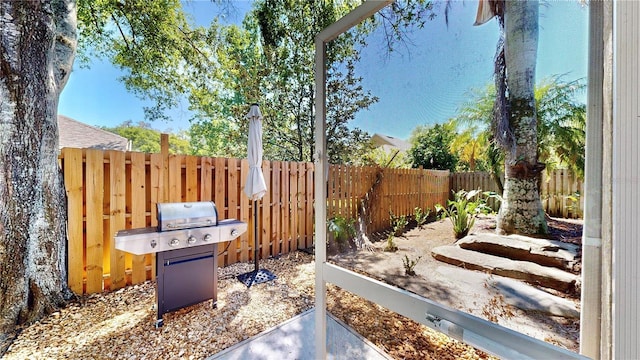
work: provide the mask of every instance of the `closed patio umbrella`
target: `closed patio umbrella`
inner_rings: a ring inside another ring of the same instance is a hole
[[[253,203],[254,227],[254,271],[239,275],[238,279],[250,288],[251,284],[266,282],[275,279],[275,275],[267,270],[260,270],[258,263],[258,212],[257,201],[263,197],[267,190],[266,185],[261,166],[263,153],[262,140],[262,116],[258,104],[252,104],[248,114],[244,117],[249,120],[249,126],[247,156],[249,164],[249,173],[246,180],[244,192]]]

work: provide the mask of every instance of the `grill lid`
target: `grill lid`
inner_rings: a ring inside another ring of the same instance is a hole
[[[215,204],[210,202],[193,202],[171,203],[157,203],[158,231],[162,231],[184,229],[209,226],[218,226],[217,211]]]

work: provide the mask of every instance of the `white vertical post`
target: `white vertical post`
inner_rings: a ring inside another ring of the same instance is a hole
[[[602,299],[602,253],[601,249],[602,241],[602,215],[603,179],[603,108],[604,54],[603,29],[604,15],[602,2],[591,2],[589,8],[589,50],[587,122],[586,127],[585,196],[584,225],[582,244],[582,262],[583,266],[582,277],[580,343],[580,353],[595,359],[600,359]]]
[[[334,23],[330,25],[318,34],[315,41],[316,50],[315,59],[315,88],[316,92],[315,105],[315,152],[314,156],[315,166],[315,180],[314,184],[315,192],[315,306],[315,333],[316,359],[325,359],[327,354],[326,347],[326,282],[323,271],[326,260],[326,202],[328,159],[326,149],[326,44],[348,30],[357,25],[363,20],[373,15],[394,0],[374,1],[370,0],[365,2]]]
[[[324,175],[328,164],[326,153],[326,96],[325,92],[326,76],[326,65],[325,58],[326,44],[319,36],[315,42],[316,46],[315,63],[315,88],[316,92],[315,107],[315,152],[314,156],[315,166],[314,176],[315,198],[315,239],[314,243],[315,253],[315,359],[326,359],[326,285],[323,274],[323,266],[326,261],[326,218],[327,180]]]

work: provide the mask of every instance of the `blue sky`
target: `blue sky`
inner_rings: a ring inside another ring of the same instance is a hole
[[[381,99],[368,110],[359,112],[353,125],[371,133],[380,133],[406,139],[417,125],[440,123],[455,115],[457,109],[469,99],[469,89],[482,88],[492,81],[493,61],[499,30],[495,20],[478,27],[473,26],[477,4],[477,0],[453,1],[447,27],[443,16],[439,16],[413,35],[413,46],[396,52],[390,57],[385,54],[382,44],[374,35],[362,54],[362,61],[357,68],[358,74],[363,77],[363,86]],[[90,70],[75,68],[60,98],[59,113],[92,125],[103,126],[115,126],[127,120],[135,122],[144,120],[143,107],[147,104],[128,92],[118,80],[122,72],[103,61],[93,61]],[[587,77],[587,57],[588,11],[575,0],[541,1],[540,16],[540,33],[537,70],[537,79],[564,73],[566,81]],[[190,115],[186,105],[169,113],[173,121],[151,123],[154,128],[164,131],[175,131],[188,128]],[[208,1],[193,1],[185,4],[185,10],[193,14],[197,23],[206,25],[218,10]],[[235,9],[226,21],[240,23],[242,14],[251,6],[248,1],[233,2]]]

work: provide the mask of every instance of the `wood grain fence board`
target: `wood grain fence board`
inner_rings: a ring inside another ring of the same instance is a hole
[[[226,168],[226,159],[218,157],[219,158],[214,158],[214,167],[213,171],[214,177],[214,200],[218,214],[219,219],[227,219],[226,196],[226,185],[227,181]],[[226,261],[226,256],[223,254],[220,260],[219,266],[225,266],[229,265]],[[220,252],[222,247],[217,247]]]
[[[562,210],[562,202],[560,198],[560,193],[559,189],[563,188],[562,187],[562,176],[561,172],[556,171],[554,175],[555,181],[553,190],[554,200],[554,206],[553,213],[556,214],[561,212]]]
[[[298,239],[298,229],[297,225],[298,221],[298,214],[297,210],[298,204],[298,185],[297,176],[298,168],[296,163],[290,163],[289,180],[290,209],[290,229],[291,239],[290,248],[292,251],[297,249]]]
[[[249,171],[249,165],[247,159],[242,159],[241,163],[240,176],[241,180],[240,213],[240,220],[246,222],[250,225],[250,200],[244,192],[244,190]],[[239,260],[246,263],[249,259],[249,234],[251,234],[253,229],[249,226],[247,232],[241,235],[240,240],[240,253]]]
[[[281,193],[282,201],[281,205],[282,213],[281,211],[282,227],[281,225],[283,244],[282,249],[283,253],[289,253],[290,249],[290,193],[289,186],[290,182],[289,167],[289,162],[283,162],[281,166],[281,182],[282,188]]]
[[[210,157],[202,157],[200,161],[200,201],[213,201],[213,159]]]
[[[110,280],[109,276],[111,267],[111,240],[110,236],[111,232],[110,218],[111,198],[111,175],[109,154],[105,151],[103,161],[104,189],[103,207],[101,216],[103,220],[103,237],[102,241],[103,245],[103,267],[104,275],[103,280],[105,289],[110,288]]]
[[[309,162],[306,165],[306,192],[307,196],[305,197],[306,209],[306,242],[305,247],[308,248],[312,246],[314,240],[313,233],[314,213],[313,209],[314,190],[314,167],[313,163]]]
[[[170,190],[169,185],[170,181],[169,179],[170,175],[169,164],[169,138],[168,134],[161,134],[160,143],[161,141],[161,167],[160,174],[162,177],[162,187],[160,188],[163,192],[162,191],[162,196],[159,197],[159,202],[166,202],[170,201]]]
[[[335,217],[341,216],[340,209],[340,194],[341,180],[342,182],[340,168],[338,164],[333,166],[334,171],[333,190],[332,199],[331,199],[333,211],[332,210],[332,215]]]
[[[233,158],[227,159],[227,185],[226,183],[227,191],[228,206],[227,217],[229,219],[239,219],[239,207],[238,209],[239,195],[238,191],[240,186],[238,172],[238,160]],[[227,264],[233,264],[237,262],[238,254],[238,239],[234,239],[228,244],[227,259]]]
[[[130,153],[130,192],[128,193],[131,199],[130,203],[131,205],[130,210],[131,228],[140,228],[146,226],[146,192],[145,188],[146,176],[145,153]],[[146,281],[146,258],[151,255],[132,255],[132,283],[137,284]]]
[[[298,200],[297,204],[298,218],[298,233],[300,234],[299,239],[297,246],[298,249],[304,248],[305,246],[307,235],[305,231],[305,223],[306,221],[304,208],[304,204],[306,192],[305,179],[305,164],[301,162],[297,164],[298,168],[297,178],[298,184]]]
[[[67,228],[68,236],[68,265],[69,271],[68,280],[68,284],[70,288],[75,294],[83,294],[84,260],[83,227],[83,158],[81,149],[63,148],[64,156],[64,172],[70,175],[64,178],[67,198],[68,213],[68,224]]]
[[[271,231],[271,190],[270,162],[266,160],[263,160],[262,165],[262,170],[267,190],[261,201],[262,209],[262,219],[261,223],[262,227],[261,236],[261,255],[262,259],[267,259],[271,253],[271,237],[270,239]]]
[[[168,180],[169,197],[168,200],[170,202],[184,202],[184,194],[182,190],[183,177],[182,176],[182,168],[181,164],[184,157],[181,155],[175,155],[173,154],[169,156],[168,165],[168,173],[169,171]]]
[[[161,154],[151,154],[150,159],[150,184],[151,188],[150,195],[151,207],[150,205],[151,215],[151,226],[157,226],[157,208],[156,204],[159,202],[164,202],[163,195],[164,197],[164,178],[162,170],[163,170],[163,160]]]
[[[111,291],[124,287],[126,285],[125,274],[125,252],[115,249],[115,242],[113,239],[116,232],[125,228],[125,208],[126,204],[125,195],[126,188],[125,183],[125,153],[111,150],[106,152],[109,156],[110,166],[110,208],[109,219],[110,225],[109,234],[111,255],[110,270],[110,287]]]
[[[194,156],[186,156],[185,159],[185,199],[188,202],[194,202],[199,200],[198,191],[198,157]]]
[[[166,202],[166,185],[165,180],[168,178],[164,175],[165,161],[162,154],[150,154],[150,182],[151,186],[150,199],[151,202],[150,207],[151,212],[150,221],[150,226],[158,226],[157,217],[157,203]],[[156,259],[155,253],[152,257],[151,269],[152,273],[151,280],[155,280],[156,276],[156,267],[155,263]],[[167,168],[168,170],[168,162],[166,162]]]
[[[567,218],[569,209],[567,196],[570,194],[570,183],[569,185],[570,180],[569,176],[568,171],[564,170],[562,172],[563,179],[562,194],[562,205],[563,203],[562,210],[563,218]]]
[[[224,158],[214,158],[214,185],[214,201],[216,205],[219,216],[222,220],[227,218],[226,213],[226,196],[225,192],[226,184],[226,163],[225,165],[226,159]]]
[[[104,251],[103,246],[104,226],[103,213],[104,191],[104,154],[102,150],[90,149],[86,149],[85,181],[86,213],[86,259],[85,263],[86,271],[86,293],[100,293],[103,289],[103,255]],[[70,175],[65,172],[65,178]]]
[[[281,161],[274,161],[271,163],[272,189],[272,219],[271,233],[270,235],[273,248],[273,254],[282,254],[282,237],[280,236],[282,232],[281,223],[282,206],[281,197]]]

